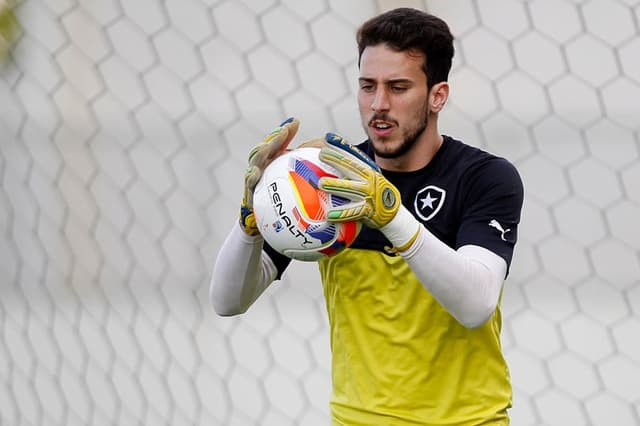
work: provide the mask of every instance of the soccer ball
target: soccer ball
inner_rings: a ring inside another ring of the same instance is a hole
[[[360,222],[354,221],[339,223],[330,223],[326,221],[327,213],[331,207],[341,205],[349,201],[341,197],[324,192],[318,188],[318,182],[321,177],[342,177],[341,173],[319,159],[320,149],[315,147],[303,147],[286,152],[274,160],[264,171],[254,191],[253,209],[259,231],[267,243],[278,252],[293,259],[305,261],[316,261],[324,257],[333,256],[349,246],[359,234],[361,227]]]

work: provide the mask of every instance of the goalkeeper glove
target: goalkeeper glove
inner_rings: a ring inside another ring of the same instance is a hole
[[[247,235],[255,236],[259,234],[253,210],[253,194],[256,186],[265,168],[277,157],[285,151],[297,132],[299,125],[299,120],[293,118],[289,118],[274,129],[257,145],[250,152],[248,158],[248,166],[245,173],[244,180],[244,193],[240,209],[239,222],[242,229]]]
[[[384,177],[378,165],[359,149],[349,144],[339,135],[328,133],[325,137],[326,145],[321,148],[320,159],[344,174],[345,178],[341,179],[325,177],[321,178],[319,182],[320,189],[347,199],[348,203],[332,208],[328,213],[328,220],[335,222],[358,220],[362,221],[368,227],[380,230],[390,241],[395,247],[394,251],[405,251],[416,239],[420,228],[420,224],[407,209],[402,206],[401,196],[397,188]]]

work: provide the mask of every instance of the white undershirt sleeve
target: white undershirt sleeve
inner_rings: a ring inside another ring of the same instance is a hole
[[[441,241],[422,226],[415,241],[406,251],[400,253],[406,260],[422,284],[445,309],[464,326],[472,328],[482,325],[491,317],[497,306],[507,270],[506,261],[495,253],[476,245],[467,245],[454,250]]]
[[[216,313],[222,316],[229,316],[244,313],[277,277],[277,270],[275,265],[267,254],[262,251],[263,241],[262,236],[250,236],[244,233],[237,222],[231,230],[220,249],[214,265],[210,287],[210,299]]]
[[[410,266],[427,291],[455,318],[462,324],[469,328],[478,327],[491,317],[497,305],[507,269],[506,262],[498,255],[482,247],[474,245],[463,246],[456,251],[449,247],[420,225],[420,230],[415,240],[407,250],[400,253]],[[254,237],[246,235],[236,223],[221,247],[214,265],[210,289],[210,298],[215,311],[222,316],[229,316],[244,313],[277,277],[277,268],[267,254],[262,251],[263,241],[260,236]]]

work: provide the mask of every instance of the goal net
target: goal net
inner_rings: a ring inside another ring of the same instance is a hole
[[[640,423],[640,226],[640,141],[640,2],[634,0],[295,1],[291,0],[20,0],[11,2],[21,28],[0,71],[0,425],[109,425],[308,426],[329,424],[330,359],[326,309],[315,265],[297,262],[245,315],[228,319],[216,316],[208,302],[208,285],[215,255],[237,215],[247,154],[262,135],[290,114],[301,119],[300,141],[333,130],[356,142],[363,138],[356,104],[357,60],[354,33],[361,21],[396,5],[422,8],[447,19],[456,37],[456,55],[451,77],[452,96],[440,118],[441,131],[511,159],[521,172],[527,190],[520,240],[502,301],[504,317],[503,342],[514,382],[513,425],[632,425]]]

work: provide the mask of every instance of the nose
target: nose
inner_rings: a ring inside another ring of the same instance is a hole
[[[376,112],[389,110],[389,99],[385,89],[383,88],[378,88],[375,92],[372,100],[371,109]]]

